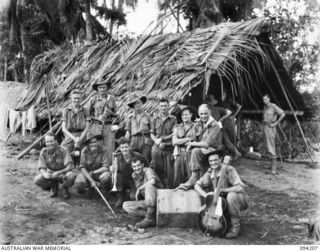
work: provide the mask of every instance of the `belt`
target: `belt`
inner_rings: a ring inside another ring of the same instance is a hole
[[[145,136],[150,137],[150,133],[139,133],[141,132],[137,133],[131,136]]]
[[[84,131],[84,129],[75,129],[71,130],[67,130],[71,133],[80,133]]]
[[[186,152],[186,147],[180,147],[180,151]]]
[[[112,122],[110,121],[103,121],[92,119],[91,118],[92,123],[95,123],[101,125],[112,124]]]

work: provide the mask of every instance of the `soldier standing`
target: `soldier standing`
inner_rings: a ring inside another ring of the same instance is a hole
[[[107,92],[111,86],[111,82],[104,82],[100,83],[95,83],[91,87],[99,93],[95,95],[90,99],[88,106],[88,112],[91,117],[92,123],[90,128],[89,133],[97,135],[103,135],[103,144],[107,150],[109,160],[113,159],[112,158],[112,152],[114,152],[115,146],[115,134],[114,129],[113,122],[117,116],[116,112],[117,110],[115,97]]]
[[[232,112],[232,114],[224,120],[223,121],[222,125],[223,123],[222,135],[224,144],[229,151],[233,154],[233,161],[242,156],[240,152],[239,152],[236,146],[236,138],[235,123],[235,119],[238,114],[240,111],[242,106],[234,101],[228,97],[228,95],[227,91],[224,91],[222,95],[222,100],[219,106]]]
[[[172,159],[173,151],[172,138],[174,126],[176,125],[176,117],[169,114],[169,103],[167,99],[161,99],[159,102],[159,107],[160,113],[154,118],[151,129],[151,137],[155,144],[152,147],[152,158],[151,167],[154,168],[166,188],[172,188],[173,184],[174,172]]]
[[[130,117],[126,120],[126,124],[125,128],[126,132],[125,138],[130,139],[131,137],[131,150],[136,151],[142,154],[148,163],[151,161],[151,150],[153,142],[150,137],[151,123],[151,119],[147,112],[142,111],[142,106],[148,99],[144,96],[139,97],[135,94],[128,106],[135,111],[129,116]]]
[[[270,98],[267,94],[263,96],[263,101],[265,105],[264,107],[263,114],[263,125],[265,141],[269,153],[271,157],[271,166],[272,174],[276,175],[277,173],[276,168],[277,170],[276,156],[277,158],[276,149],[276,126],[282,121],[285,116],[285,114],[283,110],[279,108],[276,104],[270,102]]]
[[[71,98],[72,104],[63,110],[62,117],[62,130],[65,137],[61,144],[61,146],[67,149],[71,154],[75,148],[80,148],[86,136],[89,129],[90,123],[90,119],[85,109],[81,104],[81,92],[78,88],[71,91]],[[78,161],[80,160],[75,160],[75,164]]]
[[[184,178],[188,178],[191,176],[190,161],[191,151],[186,151],[187,145],[190,141],[195,141],[196,139],[195,125],[194,121],[198,113],[195,108],[189,106],[185,106],[177,115],[177,120],[180,120],[182,123],[176,125],[173,132],[172,142],[174,146],[174,150],[173,154],[174,158],[174,179],[173,183],[175,188],[181,183],[185,182],[187,180]]]

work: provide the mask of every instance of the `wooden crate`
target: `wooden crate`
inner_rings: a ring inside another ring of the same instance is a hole
[[[196,221],[198,209],[201,207],[201,202],[199,194],[194,190],[190,190],[186,191],[182,190],[178,190],[176,191],[168,189],[159,189],[157,195],[157,226],[179,227],[183,228],[188,227],[197,227],[197,221]]]

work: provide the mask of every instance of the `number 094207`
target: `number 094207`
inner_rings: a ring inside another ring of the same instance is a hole
[[[318,247],[317,245],[302,245],[301,247],[300,245],[300,250],[303,251],[317,251]]]

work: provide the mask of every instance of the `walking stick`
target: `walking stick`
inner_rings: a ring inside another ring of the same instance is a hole
[[[111,211],[112,213],[115,217],[116,219],[117,217],[117,216],[107,201],[101,192],[98,188],[99,187],[95,187],[95,188],[103,200]]]

